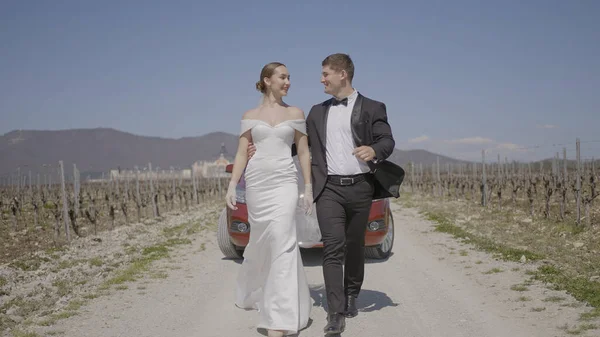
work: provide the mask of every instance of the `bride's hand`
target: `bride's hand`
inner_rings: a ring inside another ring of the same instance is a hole
[[[313,197],[312,184],[305,184],[305,189],[303,199],[303,207],[305,211],[306,214],[308,215],[312,214],[313,201]]]
[[[227,192],[225,197],[227,206],[231,209],[233,210],[237,210],[236,201],[236,184],[232,182],[230,182],[228,186]]]

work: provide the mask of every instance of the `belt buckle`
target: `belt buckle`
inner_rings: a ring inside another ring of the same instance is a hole
[[[354,182],[354,178],[346,177],[342,178],[340,178],[340,184],[343,185],[352,185]]]

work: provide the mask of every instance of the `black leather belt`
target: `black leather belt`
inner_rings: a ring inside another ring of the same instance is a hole
[[[348,175],[328,175],[327,177],[327,181],[332,183],[336,185],[345,186],[349,186],[366,180],[369,173],[364,173],[366,174]]]

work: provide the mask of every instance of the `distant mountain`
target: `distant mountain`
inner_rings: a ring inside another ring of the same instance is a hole
[[[440,167],[447,164],[454,164],[469,163],[466,161],[460,160],[446,156],[441,155],[437,154],[424,150],[419,149],[415,150],[403,150],[395,149],[389,160],[401,166],[406,170],[410,162],[416,163],[414,164],[417,165],[421,164],[425,166],[436,164],[439,156]]]
[[[214,132],[202,136],[174,139],[136,135],[109,128],[97,128],[93,129],[74,129],[54,131],[40,131],[30,130],[12,131],[0,137],[0,174],[16,172],[18,166],[25,175],[30,170],[34,172],[44,172],[43,164],[50,164],[56,168],[59,160],[63,160],[67,172],[71,173],[74,162],[82,174],[105,172],[111,169],[141,167],[145,166],[150,162],[154,168],[159,167],[166,170],[170,167],[189,168],[195,161],[202,160],[212,161],[217,159],[223,147],[230,159],[236,154],[238,138],[236,135],[222,132]],[[441,165],[448,163],[465,163],[463,161],[421,150],[400,150],[396,149],[390,158],[390,160],[404,167],[411,161],[425,165],[435,164],[439,156]]]
[[[189,168],[196,160],[217,160],[223,146],[231,159],[237,148],[237,136],[222,132],[214,132],[202,136],[173,139],[136,135],[108,128],[97,128],[95,129],[76,129],[53,131],[12,131],[0,137],[0,173],[15,172],[19,166],[22,172],[43,170],[43,164],[50,164],[56,168],[59,160],[63,160],[66,170],[71,173],[74,162],[82,174],[86,172],[106,172],[111,169],[141,167],[145,166],[150,162],[152,166],[167,169],[171,167]]]

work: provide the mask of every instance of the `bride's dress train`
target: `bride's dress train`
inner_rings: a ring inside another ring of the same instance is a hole
[[[241,135],[251,129],[252,138],[257,151],[249,161],[245,171],[246,191],[246,201],[251,232],[249,242],[245,249],[243,262],[238,276],[235,302],[238,307],[248,309],[257,309],[259,313],[259,321],[257,327],[274,330],[284,330],[288,334],[293,334],[307,326],[312,304],[309,289],[298,246],[295,217],[297,211],[299,194],[297,168],[291,155],[291,147],[296,129],[306,135],[306,128],[304,119],[287,120],[273,126],[261,120],[245,119],[241,122]]]

